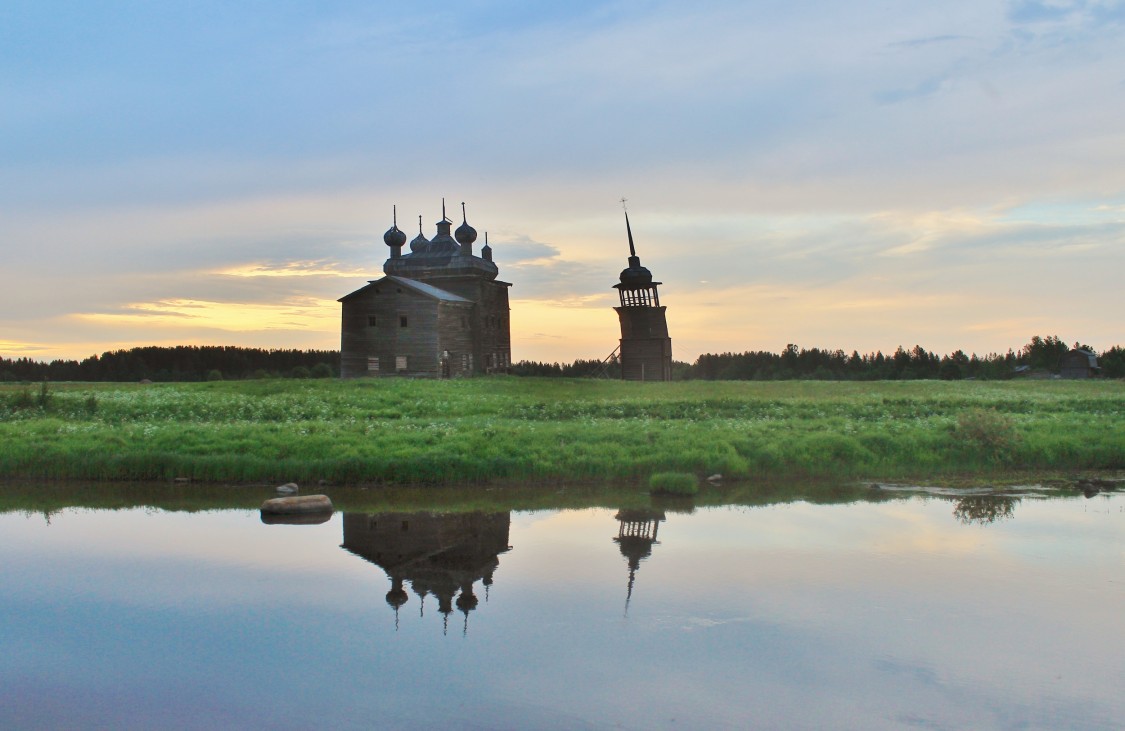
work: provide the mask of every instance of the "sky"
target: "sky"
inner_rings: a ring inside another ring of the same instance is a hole
[[[0,15],[0,357],[75,358],[138,345],[210,344],[270,348],[339,348],[339,298],[381,275],[394,205],[402,230],[433,237],[444,197],[455,221],[465,201],[469,224],[488,235],[502,279],[511,283],[512,359],[556,361],[606,357],[619,340],[615,284],[628,255],[621,199],[626,197],[638,254],[660,283],[676,360],[693,361],[699,354],[799,347],[888,352],[917,344],[937,353],[1017,350],[1037,333],[1106,349],[1125,342],[1121,292],[1125,242],[1125,1],[1089,0],[804,3],[719,0],[376,2],[64,2],[5,0]]]

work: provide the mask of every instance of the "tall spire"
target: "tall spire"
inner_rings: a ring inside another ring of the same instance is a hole
[[[630,263],[632,266],[632,259],[637,258],[635,251],[634,243],[626,205],[627,199],[622,196],[621,201],[625,215],[630,253]]]
[[[631,231],[631,227],[629,221],[627,212],[626,210],[625,214],[630,253],[630,260],[635,259],[639,259],[636,254],[635,249],[633,238]]]

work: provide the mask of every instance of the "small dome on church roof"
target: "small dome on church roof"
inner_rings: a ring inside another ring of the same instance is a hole
[[[391,228],[387,230],[383,237],[384,243],[390,247],[402,247],[406,242],[406,234],[397,227],[397,206],[393,206],[393,224]]]
[[[405,244],[407,239],[406,234],[395,226],[387,230],[383,237],[384,243],[390,247],[401,247]]]
[[[410,246],[412,252],[417,252],[425,250],[429,245],[429,241],[422,232],[422,217],[420,214],[419,219],[419,234],[411,241]]]
[[[465,204],[462,202],[463,216],[463,224],[457,228],[454,234],[457,242],[462,245],[471,244],[477,239],[477,231],[467,223],[467,217],[465,214]]]
[[[458,243],[463,244],[472,244],[477,238],[477,233],[475,229],[466,223],[464,223],[455,230],[455,237]]]

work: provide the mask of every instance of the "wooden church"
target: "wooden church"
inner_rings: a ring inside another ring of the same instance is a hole
[[[512,284],[498,280],[498,270],[486,239],[478,257],[473,251],[478,232],[468,224],[462,203],[463,224],[451,232],[452,221],[447,218],[443,200],[442,217],[433,240],[426,240],[419,215],[419,231],[405,254],[406,234],[397,227],[397,211],[392,226],[382,237],[390,252],[383,266],[384,276],[341,298],[341,378],[398,376],[435,378],[450,378],[505,371],[510,367],[510,337],[508,289]]]

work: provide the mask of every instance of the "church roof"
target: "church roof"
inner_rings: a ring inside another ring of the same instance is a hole
[[[377,280],[372,280],[365,286],[337,300],[342,302],[365,291],[370,288],[389,281],[432,299],[447,302],[472,304],[472,301],[460,296],[426,283],[417,280],[391,275],[389,275]]]

